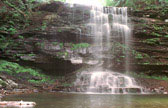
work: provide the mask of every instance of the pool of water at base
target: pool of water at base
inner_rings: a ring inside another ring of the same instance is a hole
[[[168,108],[168,95],[152,95],[146,94],[142,95],[138,94],[120,94],[116,95],[112,94],[87,94],[63,93],[36,93],[34,94],[14,95],[5,97],[1,100],[6,101],[21,101],[19,100],[28,101],[33,101],[37,103],[37,105],[33,108]]]

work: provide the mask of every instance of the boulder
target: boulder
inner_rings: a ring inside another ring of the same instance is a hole
[[[7,87],[12,88],[17,88],[18,86],[18,84],[13,81],[9,79],[6,80],[7,86]]]

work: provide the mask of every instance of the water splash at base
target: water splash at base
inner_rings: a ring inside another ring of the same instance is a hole
[[[143,93],[143,91],[142,87],[138,86],[135,81],[134,78],[132,78],[126,75],[114,72],[108,71],[95,71],[91,72],[83,72],[78,75],[77,78],[76,82],[74,83],[76,87],[78,87],[80,90],[80,92],[93,93],[102,93],[119,94],[138,93]]]

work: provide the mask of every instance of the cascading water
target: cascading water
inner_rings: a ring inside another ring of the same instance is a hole
[[[90,12],[90,23],[88,25],[90,29],[91,27],[90,32],[90,34],[93,38],[93,44],[94,46],[98,46],[99,50],[100,51],[96,54],[93,55],[96,57],[93,57],[98,59],[101,64],[102,62],[102,56],[104,46],[109,49],[110,47],[110,26],[108,16],[108,14],[106,14],[102,11],[104,11],[104,8],[102,7],[98,7],[92,6],[92,8]],[[99,70],[103,70],[101,68],[103,67],[99,66]],[[105,38],[106,42],[103,42]]]
[[[77,79],[75,83],[75,85],[80,87],[80,91],[82,92],[93,93],[106,93],[117,94],[124,93],[122,94],[133,93],[142,93],[142,88],[139,86],[137,86],[135,81],[134,78],[132,78],[128,76],[118,73],[109,71],[99,71],[85,72],[85,71],[79,74]]]
[[[107,70],[102,67],[103,61],[103,53],[106,49],[107,51],[112,48],[111,41],[121,40],[120,41],[127,47],[129,47],[129,43],[128,41],[131,35],[131,30],[128,24],[127,7],[111,7],[95,6],[91,6],[90,17],[90,21],[87,25],[88,27],[88,31],[90,31],[90,36],[92,36],[93,42],[93,46],[98,46],[99,49],[98,49],[97,53],[94,54],[94,58],[96,58],[99,62],[100,63],[89,71],[84,71],[77,74],[77,78],[74,84],[74,85],[81,90],[77,91],[89,93],[91,92],[94,93],[109,93],[113,94],[124,93],[142,93],[142,88],[136,84],[134,78],[132,78],[126,75],[120,73],[109,71],[105,71]],[[126,69],[124,70],[128,71],[129,69],[128,60],[129,62],[129,55],[128,51],[125,51],[125,61]],[[108,62],[110,64],[114,64],[112,60]],[[110,15],[112,17],[111,19],[113,20],[109,21],[109,19]]]
[[[128,47],[129,49],[129,42],[131,34],[131,30],[128,24],[128,18],[127,11],[127,7],[109,7],[111,8],[107,7],[109,8],[105,8],[105,12],[110,14],[111,16],[112,14],[112,28],[113,32],[112,36],[117,38],[121,41],[123,41],[120,43],[123,43],[127,49]],[[128,73],[129,69],[129,63],[128,65],[129,59],[129,52],[126,48],[125,51],[125,68],[127,69],[125,69]]]

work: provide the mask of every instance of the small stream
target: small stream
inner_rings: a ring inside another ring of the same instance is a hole
[[[38,104],[34,107],[37,108],[167,108],[168,106],[168,96],[166,95],[137,95],[133,94],[123,95],[119,95],[101,94],[81,94],[63,93],[37,93],[35,94],[30,94],[18,95],[8,96],[2,99],[3,100],[13,101],[16,100],[21,101],[19,100],[28,101],[33,101],[37,103]]]

